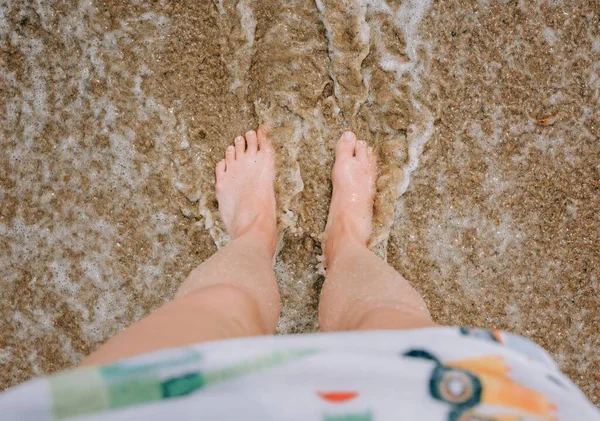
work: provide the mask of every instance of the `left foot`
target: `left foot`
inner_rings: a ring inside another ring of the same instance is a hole
[[[273,184],[275,171],[274,160],[274,149],[263,126],[256,132],[252,130],[245,133],[245,137],[239,136],[234,139],[235,146],[228,146],[225,158],[216,165],[216,193],[220,213],[229,233],[233,238],[237,238],[253,230],[263,239],[271,254],[275,252],[276,236],[276,224],[275,197]]]

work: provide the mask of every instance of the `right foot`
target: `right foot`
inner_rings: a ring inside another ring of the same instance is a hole
[[[377,161],[372,149],[363,141],[357,141],[355,134],[347,130],[339,139],[336,148],[336,157],[332,173],[333,191],[324,239],[324,250],[326,262],[330,260],[339,245],[354,241],[366,246],[372,230],[373,202],[375,193],[375,184],[377,176]]]
[[[275,250],[276,232],[275,196],[273,184],[275,172],[274,165],[274,149],[263,126],[256,132],[252,130],[245,133],[245,137],[239,136],[234,139],[235,146],[229,146],[226,151],[225,159],[221,160],[216,167],[216,194],[219,206],[219,211],[230,235],[235,239],[253,230],[264,240],[269,252],[273,254]]]

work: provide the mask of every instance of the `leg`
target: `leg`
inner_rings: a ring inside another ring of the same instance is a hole
[[[351,330],[399,329],[435,326],[421,297],[404,278],[391,267],[366,248],[371,231],[373,198],[377,173],[376,157],[363,141],[357,141],[353,133],[345,132],[338,142],[332,177],[333,183],[333,194],[325,233],[324,250],[327,268],[327,274],[320,300],[319,317],[321,328],[326,331]]]
[[[274,151],[264,130],[260,127],[257,133],[251,131],[235,139],[235,146],[228,147],[225,160],[218,163],[216,189],[220,212],[233,241],[193,271],[181,287],[175,299],[111,339],[83,361],[82,365],[97,365],[164,348],[179,346],[210,340],[273,333],[279,316],[280,300],[272,263],[276,239],[275,200],[273,185],[274,171]]]

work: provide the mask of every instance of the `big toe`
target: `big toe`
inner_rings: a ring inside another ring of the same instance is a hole
[[[356,137],[354,133],[350,131],[345,131],[337,142],[336,151],[336,158],[349,158],[353,156],[356,144]]]
[[[260,125],[257,131],[257,136],[258,140],[259,150],[263,152],[272,153],[273,151],[273,147],[269,135],[269,131],[264,125]]]

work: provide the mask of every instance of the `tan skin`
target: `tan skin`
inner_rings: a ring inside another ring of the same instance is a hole
[[[81,365],[100,365],[154,350],[228,338],[273,334],[279,317],[280,297],[273,269],[273,259],[277,234],[276,227],[274,180],[275,175],[274,150],[265,128],[261,127],[256,131],[250,131],[234,140],[234,145],[228,147],[224,158],[216,167],[216,192],[221,216],[233,241],[195,269],[182,285],[175,299],[112,338],[84,360]],[[345,132],[337,143],[335,164],[332,172],[333,192],[325,234],[324,251],[327,268],[327,276],[322,290],[319,311],[320,326],[323,331],[402,329],[435,326],[421,297],[403,277],[366,247],[371,232],[373,201],[377,171],[376,157],[364,141],[359,141],[352,132]]]

